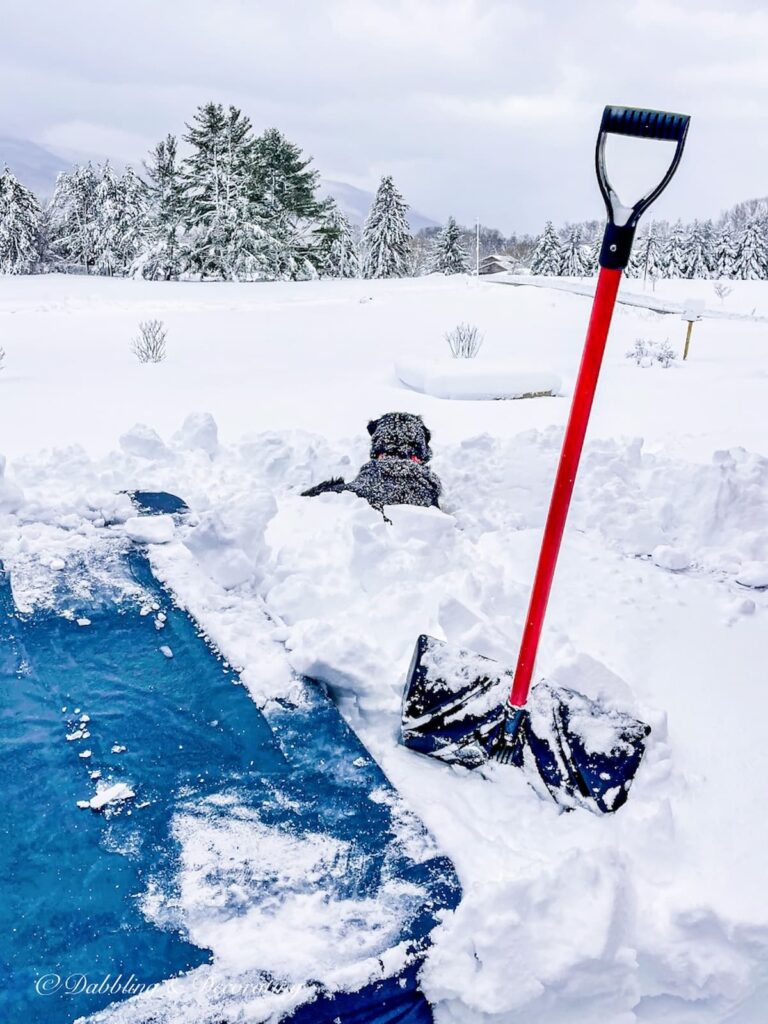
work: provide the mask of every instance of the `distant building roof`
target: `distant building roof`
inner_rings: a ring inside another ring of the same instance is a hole
[[[512,271],[514,267],[512,258],[508,256],[500,254],[493,254],[486,256],[480,263],[479,274],[489,274]]]

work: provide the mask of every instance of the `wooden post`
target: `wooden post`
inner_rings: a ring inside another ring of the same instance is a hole
[[[692,332],[693,322],[695,321],[689,320],[688,323],[685,342],[683,357],[684,362],[688,356],[690,341]]]

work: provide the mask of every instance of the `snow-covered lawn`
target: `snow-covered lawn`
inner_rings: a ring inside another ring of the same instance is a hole
[[[0,559],[11,567],[63,558],[101,528],[103,509],[120,518],[114,494],[122,488],[167,489],[188,500],[198,526],[164,531],[152,562],[242,674],[255,699],[264,700],[289,684],[288,667],[327,680],[365,743],[456,864],[464,889],[463,904],[439,928],[422,977],[440,1024],[629,1024],[633,1021],[758,1023],[768,1010],[768,820],[763,809],[767,768],[768,590],[768,529],[768,326],[760,322],[706,319],[694,326],[690,360],[667,369],[638,367],[624,358],[638,336],[682,348],[685,323],[629,306],[617,311],[538,666],[540,673],[579,690],[621,692],[653,727],[649,748],[626,807],[614,817],[566,814],[536,797],[516,771],[498,766],[473,774],[417,757],[397,745],[399,696],[416,634],[426,631],[513,663],[590,302],[581,296],[467,278],[254,285],[156,283],[54,276],[0,280],[0,343],[7,353],[0,377],[0,451],[8,457],[5,482],[0,481]],[[299,491],[331,474],[351,475],[365,458],[367,419],[395,409],[420,412],[433,432],[434,468],[444,483],[443,510],[394,509],[391,524],[350,494],[302,500]],[[410,391],[398,382],[392,364],[399,355],[428,359],[444,355],[443,333],[461,320],[477,324],[486,340],[478,358],[519,371],[551,371],[563,380],[562,396],[518,401],[449,401]],[[168,329],[168,359],[161,365],[138,365],[129,348],[139,320],[162,318]],[[768,314],[768,283],[735,281],[726,309]],[[664,282],[656,293],[674,302],[696,295],[721,308],[709,282]],[[265,626],[264,605],[277,625]]]

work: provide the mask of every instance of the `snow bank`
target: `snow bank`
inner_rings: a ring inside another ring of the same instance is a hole
[[[482,359],[465,359],[421,360],[410,357],[399,357],[395,364],[395,371],[399,380],[414,390],[439,398],[475,400],[496,399],[515,399],[557,395],[561,388],[561,378],[555,374],[547,371],[528,371],[512,368],[504,364],[489,362]]]
[[[21,489],[13,482],[5,476],[6,460],[4,456],[0,453],[0,514],[11,513],[17,512],[22,506],[24,499]]]

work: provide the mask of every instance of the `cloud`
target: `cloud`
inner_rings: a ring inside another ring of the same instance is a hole
[[[130,5],[94,4],[89,0],[39,0],[35,5],[7,5],[0,44],[0,132],[139,161],[150,143],[169,131],[182,133],[197,104],[212,99],[243,106],[258,129],[274,123],[312,155],[323,173],[371,188],[380,172],[392,170],[411,204],[440,219],[451,213],[468,223],[478,216],[507,230],[538,230],[547,216],[559,221],[602,215],[592,167],[592,148],[602,106],[607,102],[680,109],[693,114],[689,150],[675,184],[658,208],[668,217],[712,216],[734,201],[768,191],[763,180],[767,144],[762,127],[768,94],[764,55],[768,48],[768,14],[759,3],[632,0],[620,5],[600,1],[474,0],[269,0],[134,0]]]

